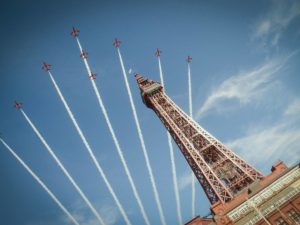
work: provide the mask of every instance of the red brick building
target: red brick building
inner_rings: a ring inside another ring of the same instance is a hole
[[[188,225],[229,225],[233,224],[240,225],[288,225],[295,225],[300,224],[300,169],[299,165],[289,168],[282,162],[277,162],[272,168],[270,174],[264,177],[259,181],[253,184],[230,201],[224,204],[218,202],[211,206],[213,218],[209,219],[197,217],[185,224]]]

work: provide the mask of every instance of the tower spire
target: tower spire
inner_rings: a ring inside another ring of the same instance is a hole
[[[238,156],[209,133],[182,110],[165,94],[162,86],[160,83],[147,79],[137,73],[135,77],[139,86],[144,104],[155,112],[173,138],[184,156],[204,190],[211,204],[213,204],[219,201],[223,203],[230,201],[236,195],[247,187],[256,180],[262,178],[262,174]]]

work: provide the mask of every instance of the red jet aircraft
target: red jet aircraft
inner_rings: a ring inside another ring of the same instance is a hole
[[[92,72],[90,76],[89,76],[91,80],[95,80],[96,78],[96,73],[94,73]]]
[[[87,58],[88,57],[88,53],[84,51],[83,51],[80,53],[80,57],[83,58]]]
[[[115,39],[113,43],[113,45],[117,48],[120,46],[121,42],[121,41],[116,38]]]
[[[43,63],[42,69],[46,71],[49,71],[51,69],[51,65],[44,62]]]
[[[188,56],[186,60],[189,64],[192,60],[192,57],[190,56]]]
[[[77,37],[79,34],[80,30],[79,30],[74,27],[73,26],[71,33],[72,36]]]
[[[15,101],[14,107],[18,109],[22,108],[22,103],[17,101]]]
[[[155,54],[158,58],[161,54],[163,52],[161,50],[157,48],[156,52],[155,53]]]

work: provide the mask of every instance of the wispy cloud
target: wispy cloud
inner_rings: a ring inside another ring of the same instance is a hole
[[[269,12],[264,15],[264,17],[259,20],[255,27],[255,30],[253,35],[253,39],[256,40],[258,39],[262,41],[265,46],[270,46],[272,47],[277,45],[283,33],[293,20],[300,15],[300,2],[295,0],[290,1],[272,1],[271,8]]]
[[[216,87],[212,91],[208,98],[205,100],[204,104],[200,107],[196,113],[196,119],[198,119],[206,114],[208,111],[215,110],[220,112],[223,108],[223,102],[226,100],[236,100],[240,102],[238,103],[244,104],[252,102],[253,100],[260,99],[261,96],[266,93],[269,89],[273,87],[275,82],[274,75],[285,65],[286,59],[281,60],[271,60],[260,66],[249,71],[245,71],[240,73],[236,75],[231,76]]]
[[[98,225],[99,221],[95,218],[90,216],[87,216],[86,212],[88,209],[85,204],[81,201],[77,201],[75,205],[73,210],[73,214],[78,221],[83,225]],[[109,204],[102,204],[97,207],[96,207],[99,213],[102,217],[107,225],[111,225],[116,223],[120,216],[119,212],[117,208]]]
[[[73,210],[71,210],[72,214],[81,225],[99,225],[99,221],[90,213],[89,214],[89,209],[86,205],[85,203],[80,200],[79,200],[75,202],[73,206]],[[103,204],[95,204],[96,209],[102,217],[104,220],[106,225],[111,225],[115,224],[119,220],[120,216],[118,209],[110,204],[105,203]],[[63,216],[56,217],[52,219],[54,220],[48,221],[34,221],[29,223],[28,225],[58,225],[56,224],[65,225],[73,225],[73,223],[67,217],[62,215]]]
[[[292,164],[298,162],[300,159],[300,151],[299,147],[300,139],[300,127],[296,125],[300,123],[300,106],[299,108],[300,99],[296,99],[287,106],[287,110],[282,113],[282,117],[274,124],[263,127],[253,127],[248,131],[246,135],[234,140],[228,142],[227,145],[231,148],[235,150],[244,158],[248,161],[262,168],[270,163],[273,163],[280,159],[291,165]]]
[[[285,116],[300,116],[300,99],[295,99],[286,109],[284,113]]]
[[[193,180],[190,171],[189,173],[185,173],[179,176],[178,181],[178,186],[180,191],[186,189],[188,186],[190,189],[191,185],[191,184]]]

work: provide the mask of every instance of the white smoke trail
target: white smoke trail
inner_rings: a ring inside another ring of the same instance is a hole
[[[124,79],[129,97],[131,106],[133,113],[134,118],[142,148],[150,178],[151,183],[159,213],[161,222],[164,225],[166,225],[166,221],[164,215],[160,201],[159,195],[157,189],[154,177],[150,163],[146,147],[144,141],[143,135],[140,126],[137,114],[130,87],[128,82],[126,73],[122,57],[119,48],[117,48],[119,58],[122,69]]]
[[[189,96],[189,113],[191,118],[193,117],[193,113],[192,108],[193,110],[192,99],[192,90],[191,75],[190,64],[188,61],[188,80]],[[195,217],[195,193],[196,195],[195,186],[195,176],[193,172],[191,172],[192,182],[192,213],[192,217]]]
[[[22,109],[20,109],[21,113],[22,113],[26,120],[34,131],[40,140],[46,148],[48,152],[53,158],[57,164],[63,172],[83,199],[85,202],[89,207],[100,223],[101,225],[105,225],[104,221],[103,220],[96,210],[92,204],[85,195],[81,189],[74,180],[70,174],[66,169],[61,162],[57,157],[51,148],[43,137],[35,126],[26,114]]]
[[[158,55],[158,61],[159,71],[161,83],[164,88],[165,88],[164,84],[164,80],[163,76],[161,63],[160,58]]]
[[[133,190],[133,192],[141,209],[142,214],[147,225],[151,225],[146,214],[141,200],[137,191],[132,177],[128,167],[122,151],[114,131],[107,113],[106,108],[105,108],[101,98],[101,94],[100,97],[100,102],[101,108],[105,118],[110,131],[114,142],[120,157],[126,173],[128,177],[130,183]],[[57,92],[67,111],[73,123],[81,138],[83,142],[87,148],[90,148],[88,143],[79,126],[73,114],[59,88],[57,84],[50,71],[48,71],[51,79]],[[94,82],[93,79],[92,82]]]
[[[139,197],[128,168],[125,160],[115,135],[107,113],[100,94],[94,80],[90,80],[92,81],[92,85],[96,95],[99,104],[105,117],[106,121],[108,125],[114,141],[117,147],[119,155],[120,156],[127,175],[130,182],[133,186],[131,187],[133,188],[135,197],[138,197],[138,203],[142,205]],[[82,133],[80,131],[80,135],[85,144],[85,145],[97,168],[114,200],[124,219],[127,225],[131,225],[131,223],[128,218],[123,207],[120,202],[115,193],[104,172],[98,162],[92,150],[89,146]],[[89,76],[91,75],[91,71],[88,63],[86,59],[83,56],[83,60]],[[76,37],[76,38],[80,51],[81,54],[83,51],[82,47],[78,38]],[[76,119],[72,120],[75,126],[76,122],[75,120]],[[76,127],[78,131],[80,130],[78,126],[78,124]],[[144,215],[146,215],[144,209],[143,210]]]
[[[190,63],[188,63],[188,78],[189,94],[189,111],[190,117],[193,117],[193,112],[192,97],[192,89],[191,76]]]
[[[177,210],[177,214],[179,222],[180,225],[184,223],[182,221],[181,208],[180,199],[178,187],[177,177],[176,170],[176,166],[174,156],[174,151],[171,139],[169,132],[167,132],[168,139],[168,143],[170,152],[171,165],[172,169],[173,185],[175,194],[176,206]],[[164,87],[164,82],[162,68],[160,58],[158,55],[158,59],[159,71],[161,83],[165,90],[166,90],[165,85]]]
[[[0,138],[0,140],[7,149],[19,162],[26,170],[41,186],[47,193],[55,202],[63,211],[75,225],[80,225],[79,223],[65,207],[50,190],[45,184],[30,168],[15,152],[4,140]]]

